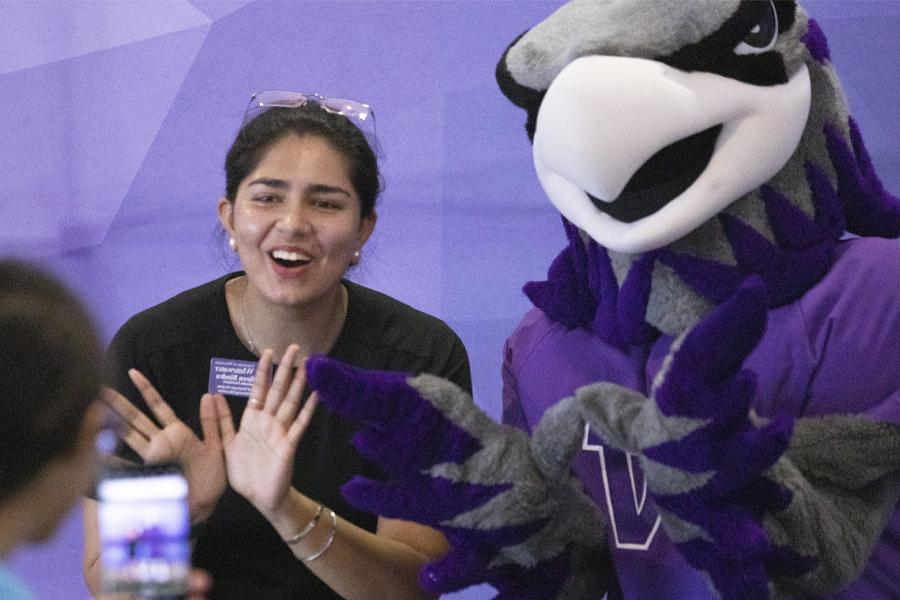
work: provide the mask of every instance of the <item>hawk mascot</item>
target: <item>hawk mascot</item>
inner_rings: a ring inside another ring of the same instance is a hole
[[[573,0],[512,42],[497,65],[497,78],[504,95],[526,111],[535,169],[545,193],[562,215],[569,243],[549,268],[547,280],[524,286],[533,305],[504,348],[504,426],[491,421],[459,388],[432,376],[359,371],[321,356],[308,361],[309,381],[327,407],[361,424],[354,444],[390,475],[384,482],[355,478],[344,487],[346,498],[363,510],[431,525],[444,533],[452,547],[446,556],[422,569],[422,587],[440,593],[487,581],[502,599],[692,599],[832,598],[897,599],[900,594],[900,203],[881,186],[845,100],[821,29],[794,2],[749,0]]]

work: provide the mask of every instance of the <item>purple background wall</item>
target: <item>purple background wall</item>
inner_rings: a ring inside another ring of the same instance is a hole
[[[215,235],[215,203],[223,189],[222,161],[252,90],[290,89],[358,99],[374,106],[387,186],[379,208],[379,224],[354,278],[447,320],[464,339],[472,359],[476,400],[492,415],[499,416],[501,345],[528,306],[519,289],[526,280],[540,278],[564,241],[557,213],[544,198],[534,175],[521,113],[502,97],[493,80],[494,65],[509,41],[561,4],[547,1],[357,1],[255,2],[214,0],[170,0],[163,2],[11,2],[0,4],[0,129],[4,137],[0,160],[6,191],[0,202],[0,254],[29,258],[58,274],[91,306],[106,339],[134,312],[230,270],[229,255]],[[805,4],[827,33],[853,109],[887,188],[900,191],[900,110],[897,59],[900,54],[900,2],[816,0]],[[11,564],[45,599],[87,599],[80,575],[81,517],[77,509],[50,543],[16,553]],[[490,598],[490,588],[478,586],[452,596],[461,600]]]

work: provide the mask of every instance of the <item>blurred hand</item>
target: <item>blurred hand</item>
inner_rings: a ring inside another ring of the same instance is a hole
[[[191,570],[188,586],[188,592],[185,600],[206,600],[211,592],[213,583],[212,576],[207,572],[197,568]]]

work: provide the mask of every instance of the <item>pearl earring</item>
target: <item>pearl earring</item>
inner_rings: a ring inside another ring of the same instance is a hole
[[[350,263],[353,267],[359,264],[361,257],[360,251],[356,250],[353,254]]]
[[[230,237],[228,241],[229,249],[230,247],[231,251],[236,252],[237,250],[237,244],[236,240],[232,237]]]

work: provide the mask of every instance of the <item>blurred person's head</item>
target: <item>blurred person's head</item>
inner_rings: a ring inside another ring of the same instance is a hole
[[[34,268],[9,260],[0,260],[0,556],[5,555],[18,544],[43,540],[52,534],[63,517],[93,481],[96,437],[104,421],[105,409],[99,400],[103,369],[102,352],[92,322],[84,308],[63,286]]]

